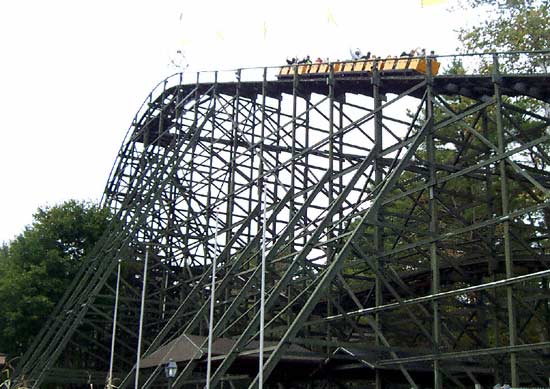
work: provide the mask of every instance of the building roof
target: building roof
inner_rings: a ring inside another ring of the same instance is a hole
[[[177,362],[187,361],[195,359],[200,359],[206,356],[207,352],[206,346],[201,350],[201,345],[208,339],[204,336],[200,336],[183,334],[166,345],[160,347],[154,352],[142,360],[140,366],[144,368],[157,366],[166,364],[171,359]],[[297,361],[317,361],[320,359],[317,355],[302,347],[295,345],[290,345],[287,355],[283,356],[283,360],[287,359]],[[214,340],[212,347],[212,354],[214,357],[228,354],[231,349],[236,342],[236,340],[228,338],[219,338]],[[259,341],[252,341],[244,350],[240,356],[245,358],[258,356]],[[264,345],[266,354],[270,353],[277,344],[277,342],[268,342],[266,341]]]

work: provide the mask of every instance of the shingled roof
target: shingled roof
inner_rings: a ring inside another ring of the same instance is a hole
[[[171,359],[178,362],[200,359],[206,356],[207,353],[206,346],[202,351],[200,347],[205,341],[207,337],[183,334],[166,345],[160,347],[154,352],[142,360],[140,365],[142,368],[153,367],[166,364]],[[321,360],[317,355],[304,348],[297,345],[291,345],[288,350],[287,355],[283,356],[282,360],[307,361],[311,362]],[[229,338],[219,338],[214,340],[212,347],[212,356],[219,356],[228,354],[236,341]],[[257,350],[260,344],[256,341],[252,341],[245,349],[241,356],[245,358],[257,357]],[[266,342],[265,341],[266,354],[270,353],[272,348],[278,343],[274,342]]]

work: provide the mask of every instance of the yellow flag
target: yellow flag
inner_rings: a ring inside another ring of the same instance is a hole
[[[334,24],[332,25],[338,26],[334,17],[334,16],[331,11],[329,7],[327,10],[327,20],[329,24]]]
[[[216,31],[216,39],[221,41],[225,39],[223,32],[219,31]]]
[[[421,7],[429,6],[434,5],[446,3],[447,0],[420,0],[421,2]]]
[[[184,38],[183,38],[179,41],[179,45],[182,47],[187,46],[191,43],[190,42],[188,39]]]

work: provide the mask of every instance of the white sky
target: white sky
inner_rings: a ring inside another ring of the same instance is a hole
[[[0,183],[0,242],[11,240],[32,222],[32,215],[39,206],[52,205],[71,199],[98,201],[124,135],[136,111],[153,86],[174,71],[167,66],[170,56],[182,48],[193,70],[275,65],[294,55],[341,59],[348,59],[350,46],[384,56],[419,47],[445,54],[453,53],[457,45],[455,29],[465,22],[462,14],[448,12],[444,4],[421,9],[420,0],[279,0],[275,1],[213,0],[159,0],[155,1],[127,0],[5,0],[0,3]]]

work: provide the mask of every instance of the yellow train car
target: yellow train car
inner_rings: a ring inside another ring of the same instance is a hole
[[[296,69],[299,76],[312,78],[319,77],[325,77],[329,74],[331,64],[336,77],[342,77],[358,75],[369,75],[376,67],[382,74],[426,74],[428,66],[428,62],[426,58],[422,57],[389,57],[385,59],[370,60],[359,60],[328,63],[319,63],[282,66],[277,76],[279,79],[292,78]],[[441,64],[435,59],[431,59],[431,71],[432,75],[437,75]]]

